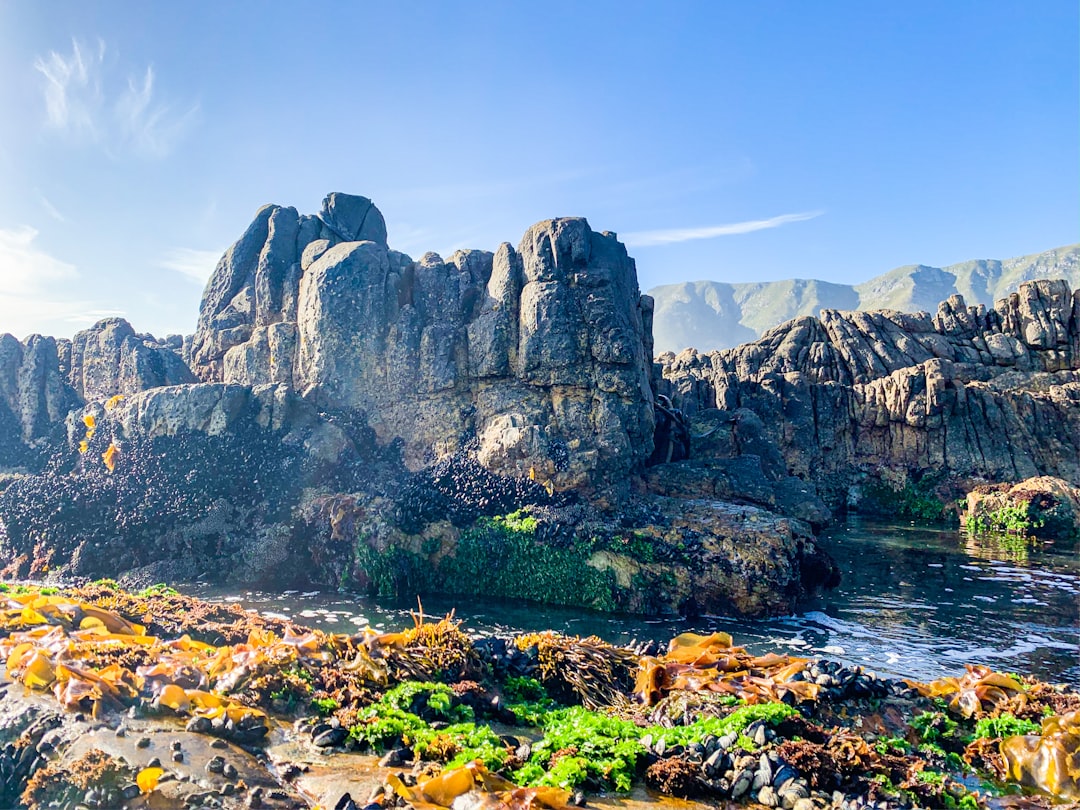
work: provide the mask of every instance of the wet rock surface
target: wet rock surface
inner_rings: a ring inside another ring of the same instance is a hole
[[[44,594],[32,586],[5,593],[1,643],[9,654],[6,680],[0,689],[0,802],[30,807],[364,807],[374,802],[383,807],[537,806],[555,809],[576,805],[635,807],[663,803],[666,796],[804,810],[834,808],[997,808],[1023,785],[1029,806],[1049,806],[1049,797],[1074,802],[1080,789],[1068,763],[1080,728],[1080,694],[973,665],[962,675],[925,684],[881,678],[856,666],[780,654],[749,655],[724,634],[678,636],[665,649],[634,650],[552,633],[470,639],[453,621],[423,622],[404,632],[335,637],[276,620],[280,636],[270,634],[266,619],[249,613],[249,639],[184,658],[185,638],[152,637],[133,620],[153,617],[155,627],[180,626],[184,613],[210,615],[222,608],[168,595],[139,596],[106,585]],[[232,705],[262,706],[271,714],[265,735],[253,741],[215,737],[190,720],[212,716],[208,695]],[[211,637],[221,625],[188,624],[196,637]],[[137,649],[153,653],[145,664],[124,655]],[[99,683],[97,690],[74,690],[74,682]],[[28,610],[46,617],[45,633]],[[84,619],[102,621],[108,638]]]

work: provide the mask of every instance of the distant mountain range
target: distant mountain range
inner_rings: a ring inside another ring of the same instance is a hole
[[[725,348],[757,339],[765,330],[799,315],[818,315],[821,309],[860,310],[894,309],[904,311],[936,311],[939,302],[959,292],[968,304],[992,305],[995,300],[1015,291],[1021,282],[1038,279],[1065,278],[1074,289],[1080,286],[1080,244],[1017,258],[1001,260],[973,260],[941,268],[922,265],[905,265],[858,285],[836,284],[811,278],[755,283],[735,283],[700,281],[659,286],[647,291],[655,300],[654,333],[656,354],[692,347],[702,351]]]

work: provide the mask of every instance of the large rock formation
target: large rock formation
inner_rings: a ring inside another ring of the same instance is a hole
[[[39,473],[0,479],[0,553],[9,576],[121,576],[133,584],[207,577],[232,582],[313,582],[399,596],[430,592],[496,595],[635,612],[785,612],[815,586],[835,579],[833,563],[817,546],[811,530],[829,519],[824,505],[776,464],[754,457],[640,478],[653,446],[651,300],[638,292],[635,266],[614,234],[594,232],[583,218],[549,220],[530,227],[517,248],[457,252],[446,261],[431,252],[416,261],[389,248],[382,214],[367,198],[330,194],[318,216],[300,216],[294,209],[268,205],[223,257],[207,286],[194,336],[160,343],[117,320],[105,321],[71,341],[0,342],[0,390],[10,414],[0,427],[41,445]]]
[[[594,232],[584,219],[554,219],[534,225],[515,250],[505,242],[496,252],[459,251],[446,260],[430,252],[417,261],[388,248],[383,217],[367,198],[331,193],[318,217],[301,217],[292,208],[264,207],[240,240],[223,257],[209,283],[190,351],[191,368],[204,380],[250,385],[287,383],[323,410],[362,412],[381,443],[402,440],[406,462],[415,469],[467,447],[474,447],[482,465],[501,474],[539,477],[559,489],[621,489],[651,451],[653,420],[649,378],[651,354],[634,264],[614,234]]]
[[[737,415],[740,407],[754,413],[764,426],[768,439],[782,457],[788,473],[816,484],[820,494],[834,506],[857,501],[864,481],[883,477],[898,488],[929,473],[950,478],[1016,481],[1041,474],[1077,481],[1080,475],[1080,291],[1073,293],[1063,280],[1023,283],[1018,292],[997,302],[994,309],[967,306],[959,295],[942,302],[935,317],[924,313],[823,311],[821,319],[801,317],[769,331],[760,340],[727,351],[700,354],[692,350],[662,355],[659,387],[690,413],[716,408]]]

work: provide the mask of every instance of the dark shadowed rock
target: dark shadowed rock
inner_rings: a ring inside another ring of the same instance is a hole
[[[385,221],[381,213],[367,197],[332,192],[324,199],[320,216],[325,226],[343,241],[372,241],[387,247],[387,234]]]

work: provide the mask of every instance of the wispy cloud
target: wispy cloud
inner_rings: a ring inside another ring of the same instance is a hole
[[[48,214],[52,218],[61,223],[67,223],[68,219],[59,211],[45,195],[38,191],[37,194],[39,202]]]
[[[810,220],[823,215],[823,211],[806,212],[782,215],[766,219],[692,228],[680,228],[644,231],[620,234],[620,238],[626,245],[635,247],[652,246],[749,233],[778,227],[790,223]]]
[[[95,143],[113,155],[126,150],[147,158],[161,158],[170,154],[195,121],[200,110],[197,103],[178,110],[175,104],[162,100],[155,87],[155,74],[152,64],[134,71],[121,67],[117,58],[106,59],[108,48],[100,38],[94,48],[73,39],[70,55],[52,51],[35,59],[34,67],[44,78],[43,93],[48,125],[76,141]]]
[[[43,57],[35,58],[34,68],[45,77],[44,97],[49,124],[53,127],[95,137],[98,133],[96,119],[102,103],[100,76],[106,50],[105,42],[99,39],[96,48],[86,49],[78,40],[72,40],[72,54],[66,57],[54,51]]]
[[[202,250],[187,248],[173,248],[158,262],[159,266],[181,274],[187,278],[201,285],[206,283],[224,252],[223,250]]]
[[[124,314],[119,311],[102,309],[98,303],[71,299],[68,292],[79,275],[75,266],[52,256],[35,244],[39,232],[27,225],[8,229],[0,229],[0,277],[5,281],[0,290],[0,332],[10,332],[20,337],[42,329],[43,324],[70,324],[77,327],[88,325],[104,317]]]
[[[55,258],[34,245],[39,232],[35,229],[26,225],[10,229],[0,229],[0,267],[4,280],[4,289],[6,293],[21,295],[37,291],[46,283],[72,279],[78,276],[75,266]]]

